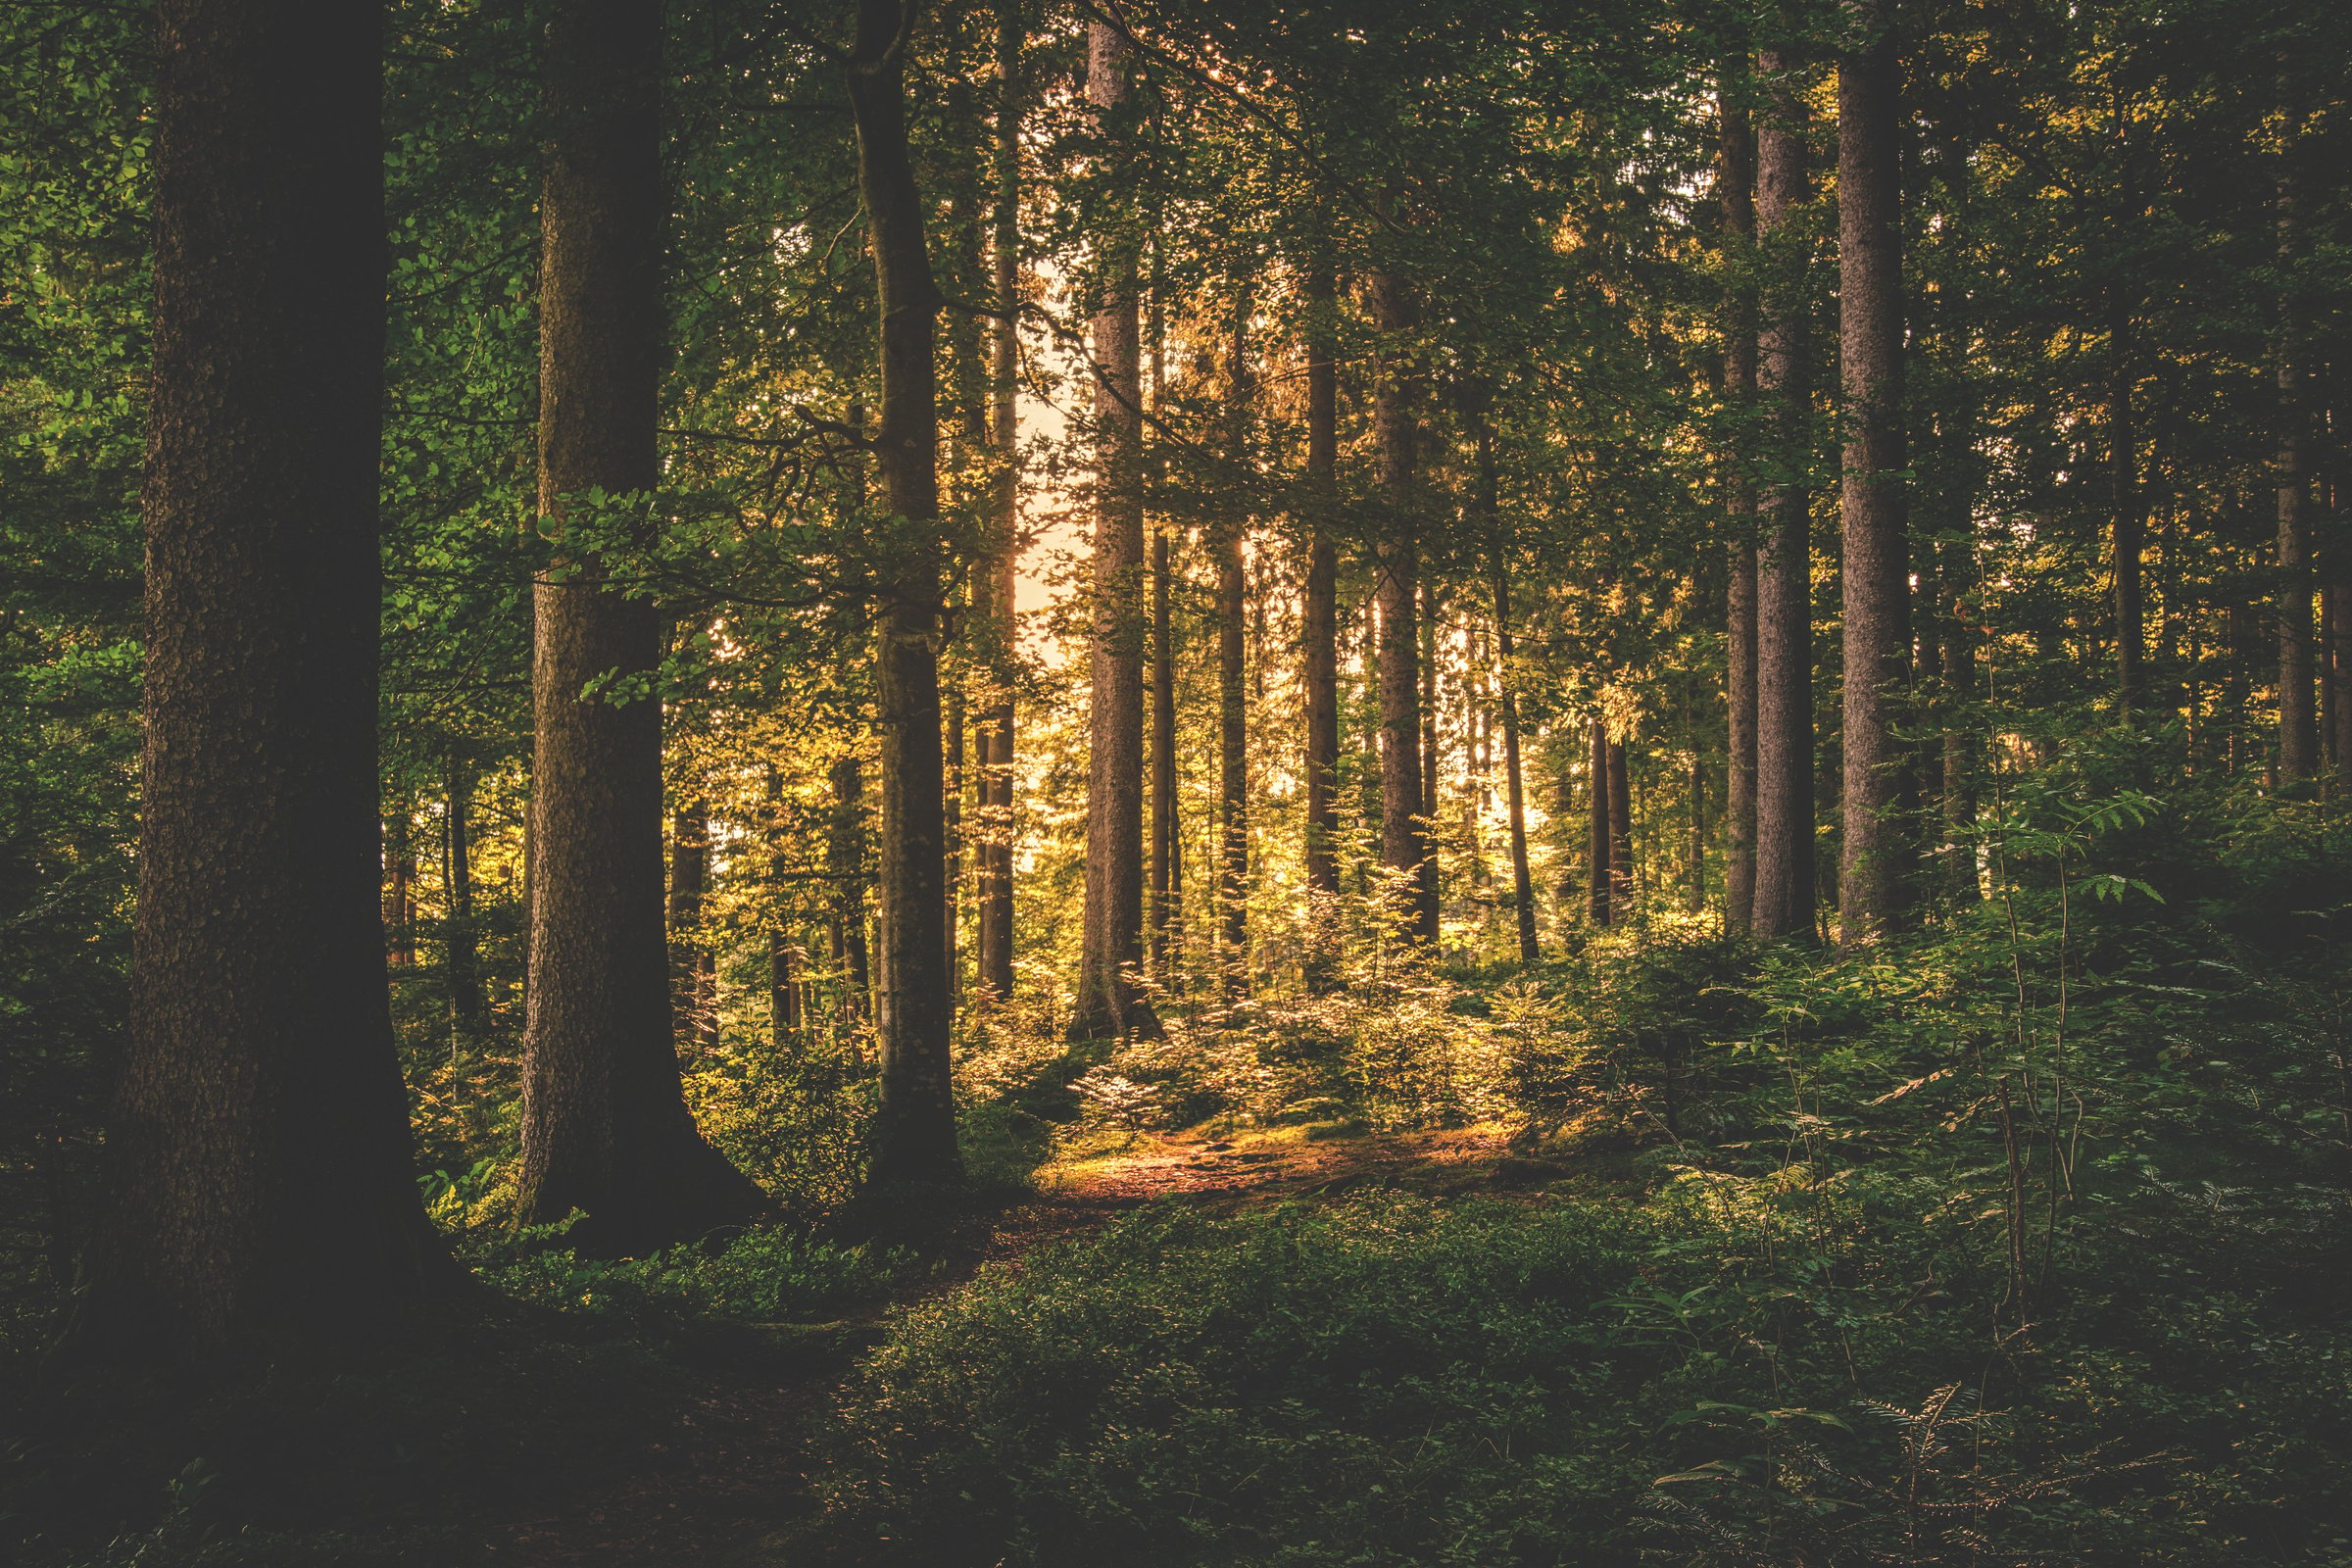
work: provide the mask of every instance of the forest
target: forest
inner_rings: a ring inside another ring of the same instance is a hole
[[[0,1558],[31,1568],[1235,1564],[2352,1568],[2352,7],[2289,0],[15,0],[0,8]]]

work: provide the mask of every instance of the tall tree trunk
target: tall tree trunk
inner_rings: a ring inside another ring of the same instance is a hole
[[[1902,406],[1903,329],[1899,167],[1901,75],[1892,27],[1893,0],[1849,0],[1848,15],[1868,32],[1863,47],[1842,57],[1838,67],[1838,172],[1841,364],[1846,430],[1841,464],[1843,706],[1839,939],[1849,949],[1869,946],[1901,924],[1908,895],[1907,833],[1899,817],[1905,755],[1894,733],[1907,682],[1910,556],[1902,473],[1906,464]]]
[[[1477,505],[1486,529],[1490,553],[1495,643],[1495,683],[1501,717],[1506,803],[1517,943],[1521,962],[1532,964],[1542,958],[1527,844],[1520,729],[1513,671],[1514,642],[1499,505],[1499,476],[1492,427],[1482,413],[1473,428],[1477,468]]]
[[[856,1020],[866,1013],[871,985],[864,895],[867,852],[861,760],[853,752],[834,760],[828,773],[832,804],[826,844],[826,870],[832,901],[832,958],[843,975],[845,987],[844,1017]]]
[[[1171,946],[1181,942],[1181,836],[1176,778],[1175,697],[1170,536],[1164,528],[1154,530],[1152,543],[1152,746],[1150,763],[1152,857],[1151,867],[1151,964],[1155,977],[1164,985],[1175,980]]]
[[[1339,892],[1337,789],[1340,743],[1338,697],[1337,557],[1330,514],[1337,502],[1337,375],[1332,343],[1336,322],[1336,287],[1329,264],[1317,261],[1307,269],[1306,376],[1307,476],[1313,505],[1301,616],[1301,674],[1305,713],[1305,872],[1310,899],[1315,899],[1316,962],[1328,962],[1336,909],[1330,906]]]
[[[1611,818],[1610,759],[1611,749],[1604,720],[1596,716],[1589,720],[1589,768],[1588,910],[1592,926],[1606,927],[1613,921],[1613,835]]]
[[[999,82],[995,146],[992,261],[997,318],[993,331],[991,380],[992,442],[999,466],[994,509],[994,555],[983,569],[994,577],[989,599],[996,624],[988,629],[994,660],[994,700],[979,721],[981,836],[979,852],[977,988],[984,998],[1005,999],[1013,992],[1014,685],[1019,508],[1018,383],[1020,278],[1020,129],[1023,101],[1021,55],[1024,37],[1019,0],[999,0],[996,42]]]
[[[709,866],[710,829],[707,806],[697,801],[676,812],[672,821],[667,918],[673,976],[673,1005],[680,1041],[705,1054],[717,1046],[711,958],[700,932]]]
[[[1442,903],[1443,887],[1436,835],[1442,819],[1439,779],[1441,759],[1440,720],[1443,599],[1437,584],[1424,575],[1420,589],[1421,703],[1421,802],[1429,852],[1425,872],[1434,900]]]
[[[1759,551],[1757,597],[1757,867],[1751,924],[1761,937],[1810,940],[1814,932],[1813,759],[1810,547],[1806,491],[1796,477],[1805,460],[1806,422],[1803,259],[1786,232],[1807,192],[1803,105],[1787,74],[1793,64],[1767,50],[1759,64],[1771,84],[1772,111],[1758,132],[1758,231],[1768,250],[1768,286],[1759,344],[1759,390],[1774,408],[1780,475],[1760,499],[1767,533]]]
[[[1247,611],[1246,517],[1237,514],[1221,520],[1217,530],[1219,665],[1220,859],[1218,892],[1222,980],[1228,996],[1247,992],[1249,975],[1247,899],[1249,872],[1249,796],[1246,620]],[[1228,393],[1233,428],[1229,451],[1238,472],[1247,460],[1248,412],[1253,385],[1247,359],[1246,328],[1249,307],[1246,294],[1233,332]]]
[[[876,1009],[882,1079],[870,1145],[869,1183],[950,1180],[959,1173],[950,1052],[955,978],[949,968],[942,708],[935,648],[943,567],[939,518],[935,334],[938,302],[906,130],[903,63],[912,14],[895,0],[860,0],[847,80],[858,135],[859,181],[876,282],[881,402],[873,451],[885,505],[904,534],[878,637],[876,686],[883,827],[878,906],[883,962]]]
[[[1101,237],[1104,275],[1093,326],[1092,350],[1099,447],[1091,590],[1094,606],[1086,881],[1081,967],[1069,1032],[1082,1038],[1156,1029],[1148,1004],[1133,983],[1143,924],[1143,774],[1142,611],[1143,524],[1140,355],[1137,285],[1139,237],[1123,219]],[[1089,28],[1088,101],[1114,147],[1124,146],[1131,48],[1117,25],[1098,21]]]
[[[1705,848],[1707,835],[1705,768],[1702,754],[1693,746],[1687,780],[1689,827],[1686,856],[1687,885],[1686,912],[1695,915],[1704,910],[1706,898]]]
[[[1749,924],[1755,890],[1757,753],[1757,497],[1749,472],[1747,444],[1735,438],[1727,486],[1733,540],[1727,611],[1727,761],[1725,923],[1727,930],[1742,930]],[[1731,102],[1727,91],[1722,115],[1719,176],[1725,235],[1739,266],[1752,265],[1755,223],[1754,202],[1755,151],[1753,130],[1746,111]],[[1725,301],[1723,391],[1738,431],[1744,432],[1757,385],[1756,313],[1753,286],[1742,277]]]
[[[1381,450],[1381,479],[1394,512],[1378,547],[1381,706],[1382,854],[1384,865],[1399,879],[1403,905],[1397,911],[1398,933],[1405,941],[1435,946],[1439,939],[1439,915],[1423,796],[1417,617],[1418,538],[1415,507],[1419,387],[1401,337],[1418,325],[1419,309],[1409,283],[1395,273],[1379,273],[1369,281],[1371,313],[1389,344],[1376,385],[1374,417]]]
[[[943,925],[944,969],[949,989],[948,1008],[953,1012],[960,986],[959,957],[959,906],[963,891],[966,859],[962,806],[966,759],[964,694],[958,684],[946,692],[944,722],[943,796]]]
[[[2307,327],[2296,271],[2304,250],[2298,112],[2290,104],[2280,160],[2277,199],[2277,249],[2281,278],[2276,365],[2278,431],[2276,465],[2277,529],[2279,581],[2276,613],[2278,642],[2278,776],[2282,783],[2308,778],[2317,771],[2317,742],[2313,716],[2312,584],[2308,493],[2310,486],[2310,424],[2304,390]]]
[[[1607,745],[1607,784],[1609,800],[1610,863],[1611,906],[1618,914],[1631,915],[1635,907],[1635,866],[1629,762],[1626,742],[1612,739]]]
[[[385,270],[382,200],[380,7],[168,0],[160,7],[155,120],[155,308],[146,488],[145,739],[130,1029],[113,1080],[101,1200],[77,1334],[89,1354],[212,1370],[311,1349],[368,1350],[463,1284],[416,1198],[406,1101],[392,1042],[383,940],[375,732],[380,581],[376,496]]]
[[[384,822],[384,868],[387,882],[382,908],[388,962],[392,968],[412,968],[416,964],[415,888],[417,864],[414,844],[414,804],[404,797],[395,801]]]
[[[2110,301],[2109,473],[2118,712],[2128,723],[2143,699],[2142,651],[2145,643],[2143,569],[2145,542],[2145,508],[2139,480],[2132,404],[2133,369],[2130,309],[2118,291]]]
[[[469,767],[453,758],[448,766],[445,827],[448,896],[448,916],[445,927],[445,964],[454,1039],[461,1045],[479,1043],[487,1031],[487,1008],[481,979],[472,882],[472,856],[470,812],[473,781]]]
[[[2334,694],[2332,709],[2332,746],[2335,770],[2340,774],[2352,775],[2352,583],[2338,581],[2331,595],[2325,621],[2328,650],[2329,684]]]
[[[613,674],[649,680],[661,664],[661,630],[655,606],[613,588],[593,553],[559,547],[560,564],[535,584],[532,919],[516,1221],[533,1225],[583,1212],[568,1238],[589,1251],[634,1252],[745,1219],[766,1206],[760,1193],[701,1139],[684,1104],[672,1033],[664,937],[661,704],[651,694],[621,703],[590,688]],[[662,24],[660,0],[595,0],[555,11],[547,32],[545,108],[551,142],[541,198],[539,498],[542,525],[561,529],[575,497],[648,495],[659,486],[658,399],[663,350],[661,278],[663,215],[659,103]]]

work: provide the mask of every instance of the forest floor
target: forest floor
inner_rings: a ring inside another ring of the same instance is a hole
[[[921,1289],[844,1321],[808,1330],[809,1353],[796,1370],[780,1373],[775,1366],[698,1365],[673,1416],[583,1501],[567,1510],[495,1527],[481,1560],[536,1568],[646,1568],[695,1562],[707,1568],[746,1568],[791,1560],[788,1539],[812,1506],[808,1436],[861,1352],[877,1344],[894,1309],[964,1283],[985,1264],[1012,1265],[1037,1247],[1087,1237],[1125,1212],[1158,1201],[1177,1201],[1219,1215],[1367,1188],[1394,1188],[1437,1196],[1476,1193],[1536,1195],[1542,1189],[1639,1190],[1605,1155],[1567,1162],[1515,1154],[1498,1127],[1374,1135],[1344,1125],[1222,1135],[1143,1133],[1126,1143],[1039,1170],[1036,1194],[995,1211]]]

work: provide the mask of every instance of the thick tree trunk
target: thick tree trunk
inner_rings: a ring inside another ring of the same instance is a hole
[[[1609,801],[1610,860],[1611,908],[1619,915],[1630,916],[1635,908],[1636,884],[1629,758],[1625,741],[1610,740],[1607,752],[1607,781]]]
[[[1301,674],[1305,713],[1305,872],[1309,895],[1319,904],[1314,913],[1318,960],[1327,960],[1335,910],[1327,906],[1339,892],[1337,789],[1340,744],[1338,693],[1337,557],[1330,514],[1337,498],[1337,377],[1332,343],[1337,288],[1327,263],[1309,267],[1305,282],[1310,316],[1306,328],[1307,476],[1315,511],[1308,523],[1309,541],[1301,616]]]
[[[384,288],[379,7],[168,0],[160,7],[155,120],[155,311],[146,489],[146,718],[130,1030],[114,1077],[99,1217],[86,1264],[79,1346],[94,1356],[213,1370],[308,1351],[371,1349],[463,1284],[419,1203],[387,1003],[375,746],[378,598],[376,485]]]
[[[1086,878],[1081,966],[1069,1032],[1080,1039],[1156,1029],[1148,1004],[1133,985],[1143,922],[1143,527],[1137,237],[1123,221],[1101,238],[1104,274],[1093,327],[1092,351],[1099,448],[1091,589],[1094,605]],[[1097,21],[1089,30],[1088,100],[1108,135],[1120,140],[1129,86],[1130,47],[1118,26]]]
[[[2276,612],[2278,646],[2278,776],[2281,782],[2306,779],[2318,771],[2317,739],[2313,715],[2312,581],[2308,494],[2310,486],[2310,423],[2304,389],[2307,328],[2294,275],[2304,246],[2297,126],[2289,124],[2282,151],[2277,200],[2277,251],[2282,278],[2277,350],[2278,430],[2276,477],[2278,560],[2279,578]]]
[[[1759,549],[1757,600],[1757,869],[1751,926],[1763,937],[1811,941],[1814,931],[1813,760],[1811,561],[1806,491],[1796,477],[1806,456],[1806,390],[1802,262],[1784,230],[1806,196],[1802,101],[1783,74],[1789,63],[1767,51],[1760,69],[1773,79],[1773,109],[1759,132],[1758,231],[1773,256],[1759,346],[1759,389],[1774,410],[1782,474],[1760,499],[1767,533]]]
[[[1902,406],[1903,335],[1899,165],[1901,76],[1891,25],[1893,0],[1851,0],[1847,14],[1870,33],[1863,48],[1843,57],[1838,68],[1838,170],[1841,365],[1846,425],[1841,478],[1843,690],[1839,933],[1845,948],[1867,947],[1898,927],[1904,917],[1909,883],[1905,826],[1899,818],[1905,755],[1894,734],[1907,682],[1910,558],[1902,472],[1906,464]]]
[[[1405,348],[1396,340],[1418,324],[1418,306],[1409,284],[1392,272],[1373,276],[1368,290],[1375,322],[1390,342],[1376,385],[1374,417],[1381,451],[1381,481],[1394,511],[1377,547],[1381,705],[1382,856],[1384,865],[1400,880],[1401,906],[1396,911],[1398,935],[1405,941],[1433,946],[1439,941],[1439,915],[1423,796],[1417,615],[1418,542],[1416,516],[1417,382]]]
[[[1725,922],[1727,930],[1742,930],[1750,923],[1755,888],[1757,752],[1757,497],[1748,469],[1750,455],[1737,439],[1730,455],[1728,492],[1733,542],[1727,612],[1727,760]],[[1726,242],[1742,266],[1750,260],[1754,239],[1754,138],[1747,112],[1727,101],[1722,117],[1719,174]],[[1740,431],[1754,401],[1757,375],[1756,313],[1752,287],[1742,280],[1725,302],[1723,393]]]
[[[706,1054],[717,1046],[713,964],[700,932],[709,870],[710,827],[707,806],[697,801],[676,812],[672,820],[667,916],[673,982],[673,1007],[680,1044]]]
[[[989,601],[996,624],[988,630],[995,659],[994,702],[979,719],[980,827],[976,986],[983,998],[1007,999],[1013,991],[1014,685],[1019,517],[1018,381],[1020,279],[1020,155],[1022,24],[1018,0],[999,0],[997,42],[999,84],[995,147],[992,265],[997,318],[992,340],[991,396],[992,443],[999,467],[994,508],[994,557],[982,569],[994,576]]]
[[[878,909],[883,961],[876,1008],[881,1065],[880,1099],[870,1138],[869,1184],[951,1180],[960,1172],[950,1054],[955,979],[949,967],[942,707],[935,649],[943,568],[939,516],[935,287],[906,124],[901,6],[897,0],[860,0],[848,84],[858,136],[859,181],[876,282],[881,402],[873,450],[885,506],[904,535],[878,637],[876,682],[883,823]]]
[[[700,1138],[683,1101],[672,1035],[664,937],[661,704],[651,693],[618,703],[592,687],[612,676],[651,680],[661,661],[657,609],[611,586],[598,557],[564,549],[559,566],[535,584],[532,914],[517,1222],[547,1223],[584,1212],[568,1238],[588,1251],[635,1252],[749,1218],[766,1206],[762,1195]],[[660,272],[663,217],[659,102],[662,12],[657,0],[595,0],[554,12],[546,42],[549,158],[541,196],[539,506],[543,525],[562,529],[568,510],[587,492],[643,496],[658,487],[657,430],[662,337]]]
[[[487,1008],[481,979],[472,882],[472,839],[470,813],[473,779],[467,766],[454,760],[448,765],[445,828],[448,897],[448,912],[445,927],[445,964],[454,1040],[461,1045],[478,1044],[487,1031]]]
[[[1610,760],[1611,748],[1604,721],[1596,716],[1589,721],[1589,761],[1588,907],[1591,923],[1597,928],[1610,925],[1614,915],[1613,835],[1611,814]]]

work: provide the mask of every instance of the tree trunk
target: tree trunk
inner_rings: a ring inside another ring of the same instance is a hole
[[[935,317],[938,304],[924,229],[924,205],[909,157],[903,74],[902,6],[895,0],[860,0],[847,81],[858,134],[858,175],[876,282],[881,402],[873,452],[885,506],[903,534],[878,641],[876,678],[883,827],[878,909],[883,961],[876,1007],[882,1079],[867,1175],[872,1185],[951,1180],[959,1174],[950,1051],[955,979],[949,967],[942,710],[936,654],[943,564],[939,515]]]
[[[871,985],[864,895],[867,849],[861,761],[854,753],[835,760],[828,773],[833,804],[827,834],[826,870],[832,898],[832,958],[845,978],[844,1014],[851,1021],[865,1015]]]
[[[1227,996],[1246,994],[1249,976],[1247,899],[1249,872],[1249,776],[1247,735],[1247,626],[1246,517],[1236,514],[1222,519],[1217,530],[1220,803],[1219,837],[1220,971]],[[1232,422],[1231,457],[1238,470],[1247,460],[1248,410],[1253,387],[1247,360],[1246,327],[1248,305],[1246,296],[1232,335],[1228,395]]]
[[[1729,456],[1727,488],[1733,543],[1727,611],[1727,760],[1725,926],[1732,932],[1749,925],[1755,891],[1757,675],[1757,497],[1749,472],[1750,454],[1737,434]],[[1721,118],[1719,183],[1726,245],[1740,265],[1751,265],[1755,231],[1754,194],[1755,151],[1753,131],[1746,110],[1731,102],[1727,91]],[[1725,303],[1723,391],[1737,432],[1744,433],[1757,380],[1756,310],[1752,285],[1743,279],[1731,289]]]
[[[1301,670],[1305,714],[1305,872],[1309,895],[1319,905],[1314,912],[1318,960],[1328,960],[1335,911],[1325,906],[1339,893],[1337,787],[1340,744],[1338,698],[1337,556],[1330,514],[1337,501],[1337,377],[1332,343],[1337,290],[1329,265],[1318,262],[1307,270],[1306,381],[1307,475],[1314,512],[1308,522],[1309,546],[1301,616]]]
[[[1422,771],[1417,618],[1418,537],[1415,510],[1418,385],[1400,337],[1418,324],[1418,307],[1409,284],[1394,273],[1373,276],[1369,290],[1374,322],[1388,338],[1387,356],[1376,384],[1374,417],[1381,449],[1381,479],[1394,512],[1378,548],[1380,636],[1382,827],[1383,863],[1399,881],[1398,935],[1407,942],[1435,946],[1440,937],[1435,879],[1427,839]]]
[[[477,1044],[487,1031],[487,1008],[481,980],[472,883],[470,810],[473,782],[470,770],[453,759],[448,766],[445,828],[448,897],[445,944],[445,964],[454,1039],[460,1045]]]
[[[705,1054],[717,1045],[712,961],[700,931],[709,865],[710,828],[707,806],[697,802],[678,811],[672,819],[667,922],[672,960],[673,994],[680,1042]]]
[[[1894,735],[1907,679],[1910,560],[1902,473],[1906,464],[1902,406],[1903,331],[1899,169],[1901,76],[1891,24],[1892,0],[1850,0],[1849,17],[1870,31],[1864,47],[1843,57],[1838,68],[1838,170],[1841,364],[1846,428],[1841,467],[1843,691],[1839,933],[1846,948],[1868,947],[1900,925],[1907,902],[1906,831],[1899,817],[1905,750]]]
[[[2334,695],[2332,707],[2332,741],[2334,767],[2339,774],[2352,775],[2352,584],[2339,581],[2331,595],[2325,620],[2328,648],[2329,683]]]
[[[1474,423],[1479,512],[1485,524],[1492,565],[1492,590],[1495,639],[1495,683],[1501,717],[1506,801],[1516,932],[1520,960],[1531,965],[1542,958],[1526,836],[1520,728],[1513,674],[1514,643],[1499,506],[1499,477],[1492,427],[1482,414]]]
[[[1613,919],[1613,841],[1609,760],[1611,751],[1604,720],[1596,716],[1589,721],[1589,779],[1588,906],[1591,922],[1595,927],[1607,927]]]
[[[379,7],[166,0],[160,9],[155,123],[155,306],[147,477],[145,731],[130,1030],[114,1075],[101,1195],[76,1337],[93,1356],[212,1370],[312,1350],[371,1351],[464,1283],[419,1204],[386,996],[375,739],[380,572],[375,519],[384,289]]]
[[[1607,780],[1609,804],[1611,907],[1618,914],[1630,916],[1635,908],[1635,866],[1629,763],[1626,743],[1619,740],[1610,740],[1607,751]]]
[[[766,1207],[761,1194],[702,1140],[684,1104],[672,1034],[664,936],[661,703],[651,691],[619,701],[598,687],[612,676],[650,682],[661,665],[661,630],[655,606],[612,587],[596,555],[570,548],[535,586],[532,918],[516,1222],[535,1225],[584,1213],[567,1238],[588,1251],[632,1253],[746,1219]],[[560,530],[576,497],[649,495],[660,483],[657,431],[662,354],[661,7],[657,0],[596,0],[555,12],[547,33],[545,107],[551,144],[541,198],[539,498],[542,525]]]
[[[959,907],[964,882],[965,852],[962,805],[965,765],[965,704],[961,686],[954,686],[946,694],[944,721],[943,799],[943,924],[944,970],[949,990],[948,1004],[952,1015],[960,987],[959,953]]]
[[[983,998],[1005,999],[1013,990],[1013,841],[1017,565],[1019,547],[1018,363],[1020,157],[1022,24],[1018,0],[999,0],[997,53],[1000,97],[996,128],[992,263],[997,318],[992,339],[991,395],[992,441],[999,466],[994,511],[994,558],[982,568],[994,577],[989,603],[997,623],[988,630],[995,659],[994,700],[979,719],[980,827],[976,986]]]
[[[1421,797],[1425,835],[1429,846],[1425,873],[1433,901],[1442,904],[1443,888],[1436,836],[1441,819],[1439,772],[1441,760],[1440,717],[1443,598],[1437,585],[1424,576],[1420,588],[1421,702]]]
[[[2143,697],[2144,598],[2142,561],[2145,543],[2145,510],[2139,483],[2132,399],[2132,336],[2129,310],[2119,293],[2110,300],[2109,470],[2115,632],[2117,643],[2117,694],[2119,714],[2129,723]]]
[[[1099,449],[1091,589],[1094,612],[1086,876],[1081,967],[1070,1027],[1072,1037],[1089,1038],[1155,1029],[1149,1005],[1133,984],[1143,923],[1143,777],[1142,608],[1143,525],[1140,358],[1137,283],[1138,237],[1123,220],[1101,237],[1104,274],[1093,327],[1092,349]],[[1089,31],[1088,100],[1106,136],[1123,151],[1131,49],[1117,25],[1097,21]]]
[[[404,798],[396,801],[384,823],[384,869],[387,883],[383,900],[382,916],[386,931],[387,959],[392,968],[412,968],[416,964],[415,888],[417,865],[414,843],[414,804]]]
[[[769,993],[771,1012],[771,1043],[779,1054],[791,1050],[802,1021],[799,1012],[799,992],[796,977],[796,954],[788,932],[779,925],[769,936]]]
[[[1152,854],[1151,876],[1151,964],[1155,977],[1164,985],[1175,981],[1171,947],[1181,942],[1181,844],[1176,772],[1174,652],[1171,616],[1171,542],[1166,530],[1154,530],[1152,546],[1152,749],[1150,762]]]
[[[1802,472],[1807,410],[1804,340],[1803,258],[1784,230],[1806,196],[1803,103],[1783,74],[1789,64],[1768,50],[1759,65],[1772,83],[1773,110],[1759,132],[1758,228],[1760,241],[1781,254],[1771,260],[1759,352],[1759,390],[1772,404],[1783,473],[1760,499],[1768,534],[1759,550],[1757,599],[1757,867],[1751,925],[1761,937],[1811,940],[1814,930],[1813,766],[1810,548],[1806,492],[1793,475]]]
[[[2304,389],[2307,329],[2295,272],[2303,250],[2303,221],[2296,113],[2290,108],[2278,184],[2277,249],[2281,277],[2277,357],[2278,437],[2276,463],[2277,529],[2279,581],[2276,614],[2278,643],[2278,777],[2282,783],[2309,778],[2317,771],[2317,743],[2313,716],[2312,584],[2308,493],[2310,485],[2309,419]]]

